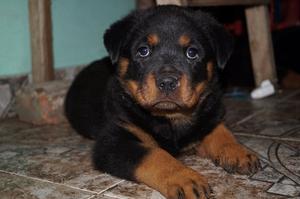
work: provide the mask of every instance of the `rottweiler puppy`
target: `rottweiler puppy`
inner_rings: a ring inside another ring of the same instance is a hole
[[[183,149],[193,144],[200,157],[209,158],[215,163],[231,173],[249,174],[255,172],[259,167],[259,162],[257,157],[237,142],[233,135],[223,122],[224,110],[221,98],[222,94],[219,83],[219,72],[223,68],[231,53],[232,49],[231,37],[215,19],[205,13],[174,6],[162,6],[142,11],[135,11],[111,26],[104,35],[104,43],[110,56],[91,64],[80,72],[69,89],[65,103],[66,116],[74,129],[83,136],[96,139],[96,143],[93,151],[93,159],[95,167],[100,170],[125,179],[144,183],[160,192],[169,199],[185,199],[208,198],[211,190],[205,177],[175,159],[176,155]]]

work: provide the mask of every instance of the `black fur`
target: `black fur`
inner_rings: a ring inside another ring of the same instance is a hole
[[[194,11],[174,6],[163,6],[143,11],[136,11],[111,26],[104,35],[104,42],[111,59],[107,58],[94,62],[80,72],[74,81],[66,97],[65,106],[66,115],[73,128],[83,136],[96,139],[93,158],[96,168],[122,178],[134,180],[134,170],[147,153],[147,149],[140,144],[140,140],[120,125],[124,121],[129,122],[139,127],[152,136],[160,146],[171,154],[176,155],[180,150],[191,142],[198,141],[222,121],[224,113],[221,101],[221,92],[218,79],[218,70],[222,69],[231,53],[231,38],[221,26],[210,16],[200,11]],[[215,63],[213,76],[199,99],[197,105],[191,113],[191,122],[179,124],[174,124],[166,117],[153,115],[149,108],[142,105],[127,91],[122,82],[129,80],[134,80],[142,84],[146,75],[152,72],[159,78],[166,66],[171,66],[176,73],[187,75],[193,86],[207,80],[206,63],[212,59]],[[199,50],[199,58],[195,60],[187,60],[184,49],[177,44],[177,39],[184,32],[191,36],[194,46]],[[158,46],[151,49],[151,56],[144,59],[137,57],[137,49],[145,44],[145,36],[151,33],[158,33],[160,40]],[[121,79],[117,71],[119,57],[129,58],[130,62],[125,76]]]

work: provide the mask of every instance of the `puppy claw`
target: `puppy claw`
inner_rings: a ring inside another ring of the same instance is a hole
[[[166,197],[169,199],[207,199],[209,198],[211,193],[211,189],[205,179],[201,175],[194,171],[186,168],[182,171],[178,171],[176,175],[174,176],[170,176],[170,179],[167,179],[168,182],[167,189]]]
[[[183,189],[181,188],[180,187],[177,191],[177,195],[178,199],[185,199],[185,194]]]

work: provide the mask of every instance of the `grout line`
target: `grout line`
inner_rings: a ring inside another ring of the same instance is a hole
[[[28,179],[29,179],[45,183],[49,183],[50,184],[62,186],[73,189],[81,191],[90,193],[94,194],[98,194],[97,193],[96,191],[93,191],[85,189],[80,188],[65,184],[53,182],[48,180],[38,178],[34,177],[28,176],[25,175],[12,172],[4,171],[5,170],[0,170],[0,173],[3,173],[16,176],[21,177]]]
[[[92,199],[96,197],[97,195],[98,194],[93,194],[95,195],[89,196],[86,198],[84,199]]]
[[[290,98],[300,93],[300,90],[298,90],[284,97],[280,100],[278,101],[281,102],[282,102],[289,99]]]
[[[97,195],[100,195],[107,191],[116,187],[120,184],[126,181],[124,180],[120,180],[120,181],[115,183],[103,190],[97,193]]]
[[[110,194],[105,194],[105,196],[110,197],[114,199],[132,199],[125,196],[124,197]]]
[[[264,139],[275,140],[292,142],[300,142],[300,139],[296,138],[280,137],[274,136],[260,135],[256,135],[245,133],[234,133],[234,135],[239,136],[249,137],[258,138]]]
[[[251,119],[257,115],[263,112],[264,110],[265,109],[258,111],[257,111],[245,117],[237,122],[235,122],[234,126],[240,125],[241,124]],[[283,102],[296,95],[300,93],[300,90],[298,90],[290,94],[285,97],[282,98],[275,103],[276,104],[282,103]]]
[[[120,197],[112,196],[114,197],[110,196],[108,195],[110,194],[104,194],[105,192],[116,187],[120,184],[124,182],[126,180],[120,180],[120,181],[113,184],[105,189],[100,191],[101,192],[98,192],[95,194],[86,198],[87,199],[92,199],[97,197],[98,196],[102,195],[102,194],[109,197],[117,199],[119,199],[119,198]],[[122,199],[124,198],[120,198],[121,199]]]
[[[241,121],[236,122],[234,126],[239,125],[251,119],[257,115],[263,112],[263,110],[259,110],[261,111],[257,111],[247,116],[240,120]]]

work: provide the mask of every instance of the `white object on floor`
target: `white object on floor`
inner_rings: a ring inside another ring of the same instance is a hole
[[[263,81],[262,81],[261,85],[252,91],[251,94],[252,99],[260,99],[274,94],[275,93],[275,89],[274,85],[269,81],[271,80],[265,80]]]

